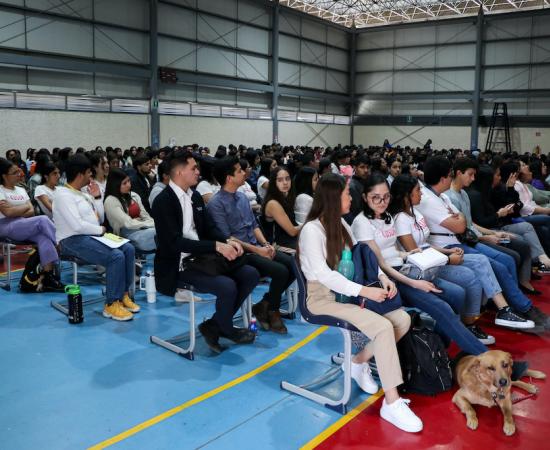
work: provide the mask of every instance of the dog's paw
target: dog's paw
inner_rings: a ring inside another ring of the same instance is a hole
[[[476,430],[478,427],[478,421],[477,417],[467,418],[467,427],[471,429],[472,430]]]
[[[516,430],[515,423],[513,422],[509,422],[511,423],[505,423],[503,427],[503,431],[505,435],[510,436],[514,434]]]
[[[538,394],[539,390],[539,388],[537,386],[533,385],[528,385],[526,388],[527,392],[529,392],[531,394]]]

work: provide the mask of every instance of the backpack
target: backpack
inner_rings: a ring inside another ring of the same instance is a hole
[[[39,251],[34,246],[30,253],[20,280],[19,287],[20,291],[26,293],[43,292],[43,286],[42,282],[43,276],[40,263]]]
[[[407,393],[414,393],[432,396],[450,389],[452,385],[452,371],[449,358],[442,340],[438,334],[422,325],[418,313],[413,313],[411,319],[411,328],[405,336],[399,341],[397,346],[404,380],[401,390]]]

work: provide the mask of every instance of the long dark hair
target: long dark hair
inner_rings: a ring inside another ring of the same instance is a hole
[[[371,190],[376,186],[380,184],[386,184],[389,191],[389,185],[385,177],[382,173],[378,172],[374,172],[369,175],[364,183],[363,195],[364,194],[365,198]],[[365,199],[363,199],[363,212],[365,216],[369,219],[375,219],[375,213],[370,207]],[[382,220],[387,224],[391,223],[392,218],[387,209],[381,216]]]
[[[53,162],[49,161],[48,161],[41,167],[39,172],[38,172],[41,176],[41,184],[45,184],[47,181],[47,177],[58,168]]]
[[[351,249],[353,246],[352,238],[343,224],[341,218],[341,196],[346,187],[344,179],[338,175],[329,173],[320,178],[316,188],[312,207],[307,217],[306,222],[319,219],[325,230],[326,238],[326,247],[327,253],[326,262],[330,268],[335,269],[339,261],[343,250],[347,246]]]
[[[299,170],[294,180],[294,184],[296,195],[306,194],[313,197],[313,192],[312,181],[317,171],[311,167],[304,167]]]
[[[493,168],[489,165],[480,165],[477,171],[476,176],[474,181],[468,189],[466,189],[467,192],[472,191],[476,191],[480,194],[485,210],[489,209],[493,211],[494,207],[491,202],[492,188],[494,176],[494,172]]]
[[[215,158],[209,157],[203,157],[200,162],[200,174],[202,180],[215,185],[219,184],[214,175]]]
[[[273,159],[269,158],[263,158],[261,161],[260,166],[259,177],[264,176],[268,178],[270,177],[271,166],[273,161]]]
[[[285,171],[290,176],[288,169],[282,166],[278,166],[270,172],[269,183],[262,206],[262,215],[265,215],[265,210],[267,203],[271,200],[277,201],[283,208],[289,218],[295,217],[294,216],[295,192],[293,183],[291,184],[291,188],[286,196],[278,189],[276,180],[280,172]]]
[[[131,193],[125,194],[121,194],[121,183],[129,176],[123,170],[116,168],[109,171],[106,183],[105,196],[105,200],[110,196],[117,198],[121,203],[124,210],[127,214],[129,207],[131,203]]]
[[[0,158],[0,184],[4,186],[4,180],[3,176],[8,174],[8,173],[12,166],[16,166],[11,161],[5,158]]]
[[[418,180],[410,175],[399,175],[394,180],[391,186],[390,193],[391,191],[392,198],[387,210],[391,215],[395,215],[401,212],[404,212],[415,217],[411,198],[412,191],[418,184]],[[407,203],[408,201],[408,208],[407,209]]]

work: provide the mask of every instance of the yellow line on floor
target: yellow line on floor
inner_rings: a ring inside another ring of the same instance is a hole
[[[19,268],[21,269],[15,269],[11,270],[11,273],[22,271],[25,269],[23,268]],[[7,275],[7,272],[0,272],[0,277],[3,277]]]
[[[106,448],[165,420],[191,407],[217,395],[222,392],[242,383],[267,370],[282,361],[317,337],[328,329],[326,326],[322,326],[297,343],[290,347],[285,351],[266,363],[251,371],[229,382],[203,394],[137,425],[115,436],[97,444],[87,450],[96,450]]]
[[[329,427],[315,437],[299,449],[302,450],[309,450],[313,449],[323,442],[356,417],[363,411],[376,402],[384,394],[383,390],[379,390],[377,393],[372,395]]]

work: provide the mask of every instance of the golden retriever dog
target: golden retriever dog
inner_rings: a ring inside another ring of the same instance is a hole
[[[493,349],[478,356],[466,356],[459,361],[456,368],[456,377],[459,387],[452,400],[466,417],[468,429],[476,430],[478,426],[478,420],[473,405],[480,405],[488,407],[498,406],[503,413],[504,421],[503,432],[509,436],[515,433],[515,425],[512,414],[511,386],[515,386],[534,394],[538,392],[538,388],[534,385],[519,381],[511,381],[513,359],[509,353]],[[543,379],[546,375],[540,371],[529,370],[522,376],[529,376],[534,378]]]

